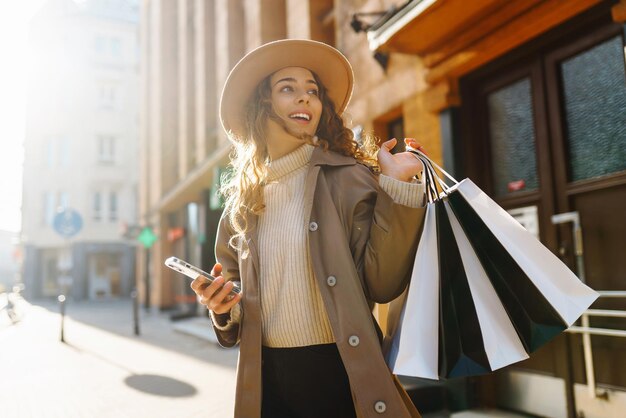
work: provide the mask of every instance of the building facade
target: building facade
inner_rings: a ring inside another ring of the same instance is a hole
[[[77,299],[96,299],[105,297],[128,296],[135,283],[135,244],[121,236],[120,225],[137,223],[139,66],[138,61],[138,4],[124,0],[109,1],[93,0],[81,2],[54,0],[48,2],[34,20],[30,35],[33,57],[30,89],[28,98],[23,190],[22,243],[24,247],[24,281],[26,295],[32,297],[50,297],[66,291]],[[65,238],[53,227],[56,213],[70,208],[79,214],[83,226],[75,235]]]
[[[626,94],[624,60],[626,1],[486,0],[467,2],[459,0],[212,0],[142,1],[142,96],[140,202],[141,224],[151,226],[159,238],[153,248],[138,252],[142,297],[157,306],[194,310],[187,282],[162,266],[164,257],[176,255],[209,270],[214,262],[212,249],[220,203],[214,194],[219,175],[227,162],[229,144],[219,125],[216,104],[229,69],[247,52],[265,42],[283,38],[307,38],[329,43],[345,53],[355,70],[355,92],[344,118],[353,131],[374,133],[379,139],[417,137],[434,159],[457,177],[469,176],[595,289],[616,292],[626,289],[626,262],[622,252],[626,242]],[[623,339],[610,333],[594,336],[586,349],[580,334],[563,334],[524,362],[483,378],[469,379],[464,387],[472,402],[553,417],[604,416],[625,406],[626,346]],[[583,233],[572,234],[572,223],[554,225],[552,216],[563,212],[579,218]],[[625,310],[623,299],[602,297],[594,308]],[[619,319],[594,317],[595,328],[619,328]],[[603,386],[600,398],[589,390],[592,380]],[[596,354],[595,371],[589,375],[590,349]],[[378,316],[385,317],[385,307],[378,307]]]
[[[0,293],[12,291],[13,287],[17,285],[21,282],[20,272],[21,252],[18,246],[19,242],[19,234],[15,232],[11,231],[0,230]]]

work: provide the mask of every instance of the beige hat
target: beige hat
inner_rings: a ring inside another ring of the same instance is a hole
[[[309,69],[319,76],[335,106],[337,113],[341,115],[345,109],[352,95],[353,83],[353,73],[351,65],[343,54],[331,46],[317,41],[296,39],[287,39],[268,43],[257,48],[245,55],[232,69],[226,81],[220,100],[220,117],[222,125],[226,132],[231,132],[239,137],[245,134],[244,110],[247,103],[251,98],[256,87],[264,78],[285,67],[301,67]]]

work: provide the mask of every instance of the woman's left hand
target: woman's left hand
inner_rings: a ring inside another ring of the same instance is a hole
[[[423,170],[423,164],[415,155],[409,152],[404,152],[395,154],[391,154],[390,150],[396,145],[397,140],[394,138],[383,143],[378,153],[378,161],[382,174],[389,176],[398,180],[408,182]],[[414,149],[420,149],[422,146],[412,138],[405,138],[405,144]]]

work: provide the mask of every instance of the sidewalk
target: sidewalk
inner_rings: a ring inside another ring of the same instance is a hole
[[[178,321],[173,324],[173,329],[181,333],[194,336],[212,343],[219,346],[217,338],[215,334],[209,318],[196,317]]]
[[[35,301],[32,305],[25,301],[19,304],[24,319],[12,326],[4,314],[0,318],[0,418],[138,417],[165,418],[177,417],[231,417],[234,399],[235,371],[238,352],[221,348],[209,340],[184,334],[176,330],[182,323],[172,323],[167,314],[141,311],[140,320],[141,336],[133,335],[132,302],[128,299],[108,302],[67,302],[65,324],[65,344],[60,342],[60,319],[58,304],[54,301]],[[195,319],[196,324],[187,324],[187,328],[201,335],[211,330]]]
[[[132,300],[124,299],[115,301],[67,302],[64,331],[66,343],[60,343],[60,319],[58,302],[50,300],[35,301],[31,304],[22,300],[16,305],[23,319],[14,326],[3,311],[0,317],[0,418],[7,418],[197,418],[232,418],[235,384],[235,372],[238,350],[219,348],[207,317],[171,322],[167,313],[140,311],[140,337],[133,334]],[[474,410],[450,414],[443,412],[423,415],[426,418],[518,418],[523,416],[502,411]]]

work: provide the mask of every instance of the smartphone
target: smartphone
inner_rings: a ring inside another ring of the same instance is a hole
[[[165,260],[165,265],[172,269],[181,273],[192,279],[195,279],[199,276],[204,276],[208,281],[207,286],[212,283],[215,279],[215,277],[197,267],[192,265],[185,261],[175,257],[170,257]],[[230,294],[234,296],[234,295],[239,294],[241,290],[238,285],[234,282],[234,286],[231,290]]]

